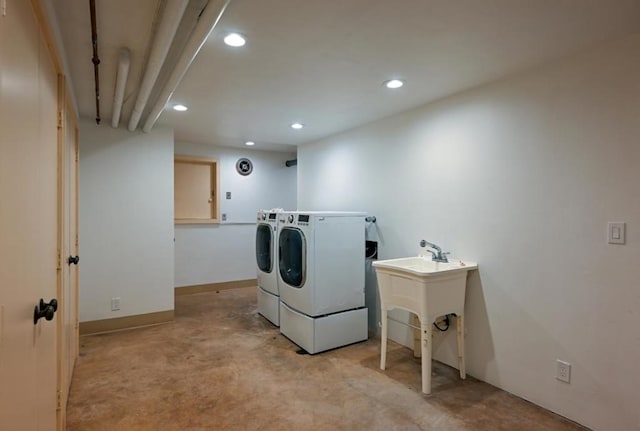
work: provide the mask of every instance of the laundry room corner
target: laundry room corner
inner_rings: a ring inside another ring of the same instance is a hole
[[[180,290],[186,287],[207,285],[222,286],[238,282],[251,283],[256,279],[255,242],[256,212],[262,208],[297,208],[296,166],[285,166],[286,160],[296,159],[296,153],[225,147],[185,142],[175,142],[175,155],[207,158],[217,161],[219,172],[219,222],[207,224],[175,224],[175,287]],[[249,161],[252,169],[248,175],[241,174],[237,168],[238,162],[245,159]]]

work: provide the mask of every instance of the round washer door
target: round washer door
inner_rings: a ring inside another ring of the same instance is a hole
[[[282,280],[288,285],[296,288],[300,288],[304,285],[306,277],[306,241],[303,233],[300,229],[292,227],[285,227],[280,231],[279,240],[279,270]]]
[[[266,224],[260,224],[257,226],[256,237],[256,254],[257,266],[262,272],[271,273],[273,266],[272,246],[273,238],[273,234],[270,226]]]

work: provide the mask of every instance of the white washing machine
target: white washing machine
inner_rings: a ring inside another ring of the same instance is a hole
[[[277,257],[277,241],[276,237],[278,224],[278,215],[279,211],[271,210],[259,210],[257,216],[256,241],[257,283],[257,296],[258,312],[276,326],[280,325],[279,310],[279,295],[277,271],[278,258]]]
[[[280,332],[308,352],[312,354],[361,341],[367,340],[367,312],[364,293],[365,281],[365,213],[345,212],[317,212],[297,211],[280,213],[278,228],[278,283],[280,294]]]

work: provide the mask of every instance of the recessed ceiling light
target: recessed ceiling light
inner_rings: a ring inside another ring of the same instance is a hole
[[[245,145],[248,146],[254,146],[255,144],[256,143],[252,141],[249,141],[245,142]]]
[[[387,88],[392,89],[396,89],[402,87],[404,84],[404,82],[400,80],[396,79],[392,79],[384,82],[384,84]]]
[[[173,109],[176,111],[181,111],[179,112],[187,111],[188,109],[188,107],[184,105],[180,104],[177,104],[173,106]]]
[[[224,43],[229,46],[234,47],[240,47],[244,46],[246,42],[245,38],[241,35],[237,33],[229,33],[228,35],[224,37]]]
[[[303,124],[299,123],[292,123],[290,127],[297,130],[301,129],[305,126]]]

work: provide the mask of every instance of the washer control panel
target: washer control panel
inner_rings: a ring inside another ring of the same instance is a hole
[[[257,217],[257,221],[259,222],[263,222],[274,225],[277,223],[278,215],[276,211],[270,212],[272,211],[259,211]],[[279,221],[284,222],[284,219]]]

